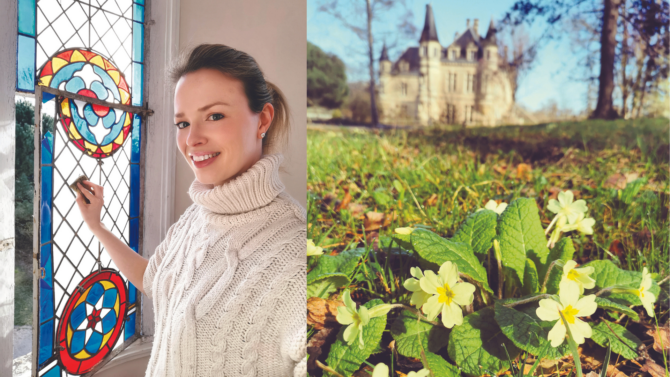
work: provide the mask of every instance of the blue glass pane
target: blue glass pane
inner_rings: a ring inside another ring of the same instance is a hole
[[[100,349],[103,337],[102,334],[97,332],[93,331],[88,340],[86,343],[85,348],[88,353],[93,354],[97,353]]]
[[[136,114],[134,116],[132,133],[131,138],[132,145],[131,154],[131,163],[139,163],[140,161],[141,134],[141,117]]]
[[[127,321],[126,319],[125,328],[125,334],[124,341],[131,337],[135,332],[135,322],[136,312],[133,312],[133,313],[129,315]]]
[[[39,312],[40,316],[40,323],[53,317],[54,313],[54,303],[53,280],[53,270],[52,247],[52,243],[47,243],[49,244],[42,245],[40,249],[40,267],[44,269],[44,278],[39,280],[40,296],[40,303],[39,301],[40,308]]]
[[[129,296],[128,301],[130,304],[135,303],[136,297],[136,289],[132,283],[128,282],[128,292]]]
[[[46,103],[52,99],[55,98],[55,95],[50,93],[44,92],[42,92],[42,103]]]
[[[56,364],[53,368],[41,376],[42,377],[60,377],[61,375],[60,370],[60,366]]]
[[[53,339],[54,323],[52,319],[40,326],[39,337],[39,352],[38,363],[41,364],[49,359],[53,352]]]
[[[133,55],[132,60],[138,62],[143,62],[144,40],[144,25],[137,22],[133,22]]]
[[[143,98],[143,64],[133,62],[133,75],[132,98],[132,105],[137,106],[142,106]]]
[[[139,165],[135,164],[131,164],[130,169],[131,169],[130,186],[130,216],[131,218],[139,216],[139,198],[140,176],[140,169]]]
[[[42,147],[41,152],[41,164],[51,164],[53,161],[53,135],[48,131],[44,136],[41,143]]]
[[[144,6],[136,4],[134,4],[133,9],[133,20],[136,21],[141,22],[143,23],[145,19],[144,16]]]
[[[135,251],[136,252],[138,252],[139,236],[139,218],[135,218],[130,220],[130,228],[129,232],[130,234],[129,247]]]
[[[18,0],[18,29],[19,33],[27,34],[31,36],[35,36],[36,20],[36,9],[35,0]]]
[[[35,80],[35,65],[36,43],[34,38],[21,35],[18,36],[17,57],[17,90],[23,91],[34,92]]]
[[[136,0],[135,3],[138,4],[145,4],[145,1],[143,0]]]
[[[40,218],[41,222],[40,227],[40,244],[45,243],[51,240],[52,228],[51,230],[52,214],[52,194],[53,176],[52,167],[48,166],[42,166],[41,169],[42,176],[41,191]]]

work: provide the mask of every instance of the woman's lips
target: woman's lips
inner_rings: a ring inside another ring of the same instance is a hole
[[[215,158],[216,160],[220,154],[220,153],[212,157],[202,161],[195,161],[192,155],[191,159],[193,163],[196,168],[203,168],[209,165],[214,162]]]

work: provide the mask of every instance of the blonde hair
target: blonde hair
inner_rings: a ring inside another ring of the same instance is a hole
[[[288,105],[282,92],[277,86],[266,80],[260,68],[254,58],[244,52],[222,44],[201,44],[190,50],[182,53],[173,63],[169,70],[169,75],[173,88],[183,75],[205,68],[215,69],[242,82],[248,102],[250,110],[255,113],[260,113],[266,103],[270,103],[274,108],[274,118],[262,141],[262,150],[264,154],[282,152],[287,143],[290,124],[290,113]]]

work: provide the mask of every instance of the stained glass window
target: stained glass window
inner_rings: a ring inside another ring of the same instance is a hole
[[[39,165],[37,222],[35,252],[38,256],[39,270],[35,277],[39,288],[34,314],[38,341],[34,348],[33,369],[37,375],[51,377],[79,376],[92,370],[138,337],[136,318],[139,314],[139,297],[136,289],[120,271],[84,223],[75,201],[76,195],[68,186],[82,174],[105,188],[105,202],[102,212],[102,223],[135,251],[139,253],[141,160],[141,132],[145,117],[152,113],[143,105],[144,59],[144,1],[122,0],[18,0],[17,92],[34,93],[36,120],[44,113],[52,113],[56,120],[53,132],[40,133],[40,127],[34,128],[41,147],[35,152]]]

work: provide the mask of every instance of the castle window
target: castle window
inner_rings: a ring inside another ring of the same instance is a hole
[[[474,106],[470,105],[465,105],[465,123],[471,123],[473,120]]]
[[[448,124],[453,124],[455,123],[456,115],[456,106],[452,104],[447,104],[446,115],[446,120]]]
[[[456,54],[456,50],[452,50],[451,53],[451,60],[456,60],[457,58]]]
[[[470,51],[470,53],[469,60],[473,61],[476,60],[476,51]]]
[[[401,84],[401,92],[402,96],[407,96],[407,83],[403,82]]]
[[[472,93],[474,92],[475,84],[475,75],[473,74],[467,74],[466,83],[466,92],[468,93]]]
[[[448,73],[448,81],[447,85],[449,93],[450,92],[455,92],[456,90],[457,77],[456,73]]]
[[[488,50],[486,52],[486,60],[491,60],[491,52],[492,51]]]

